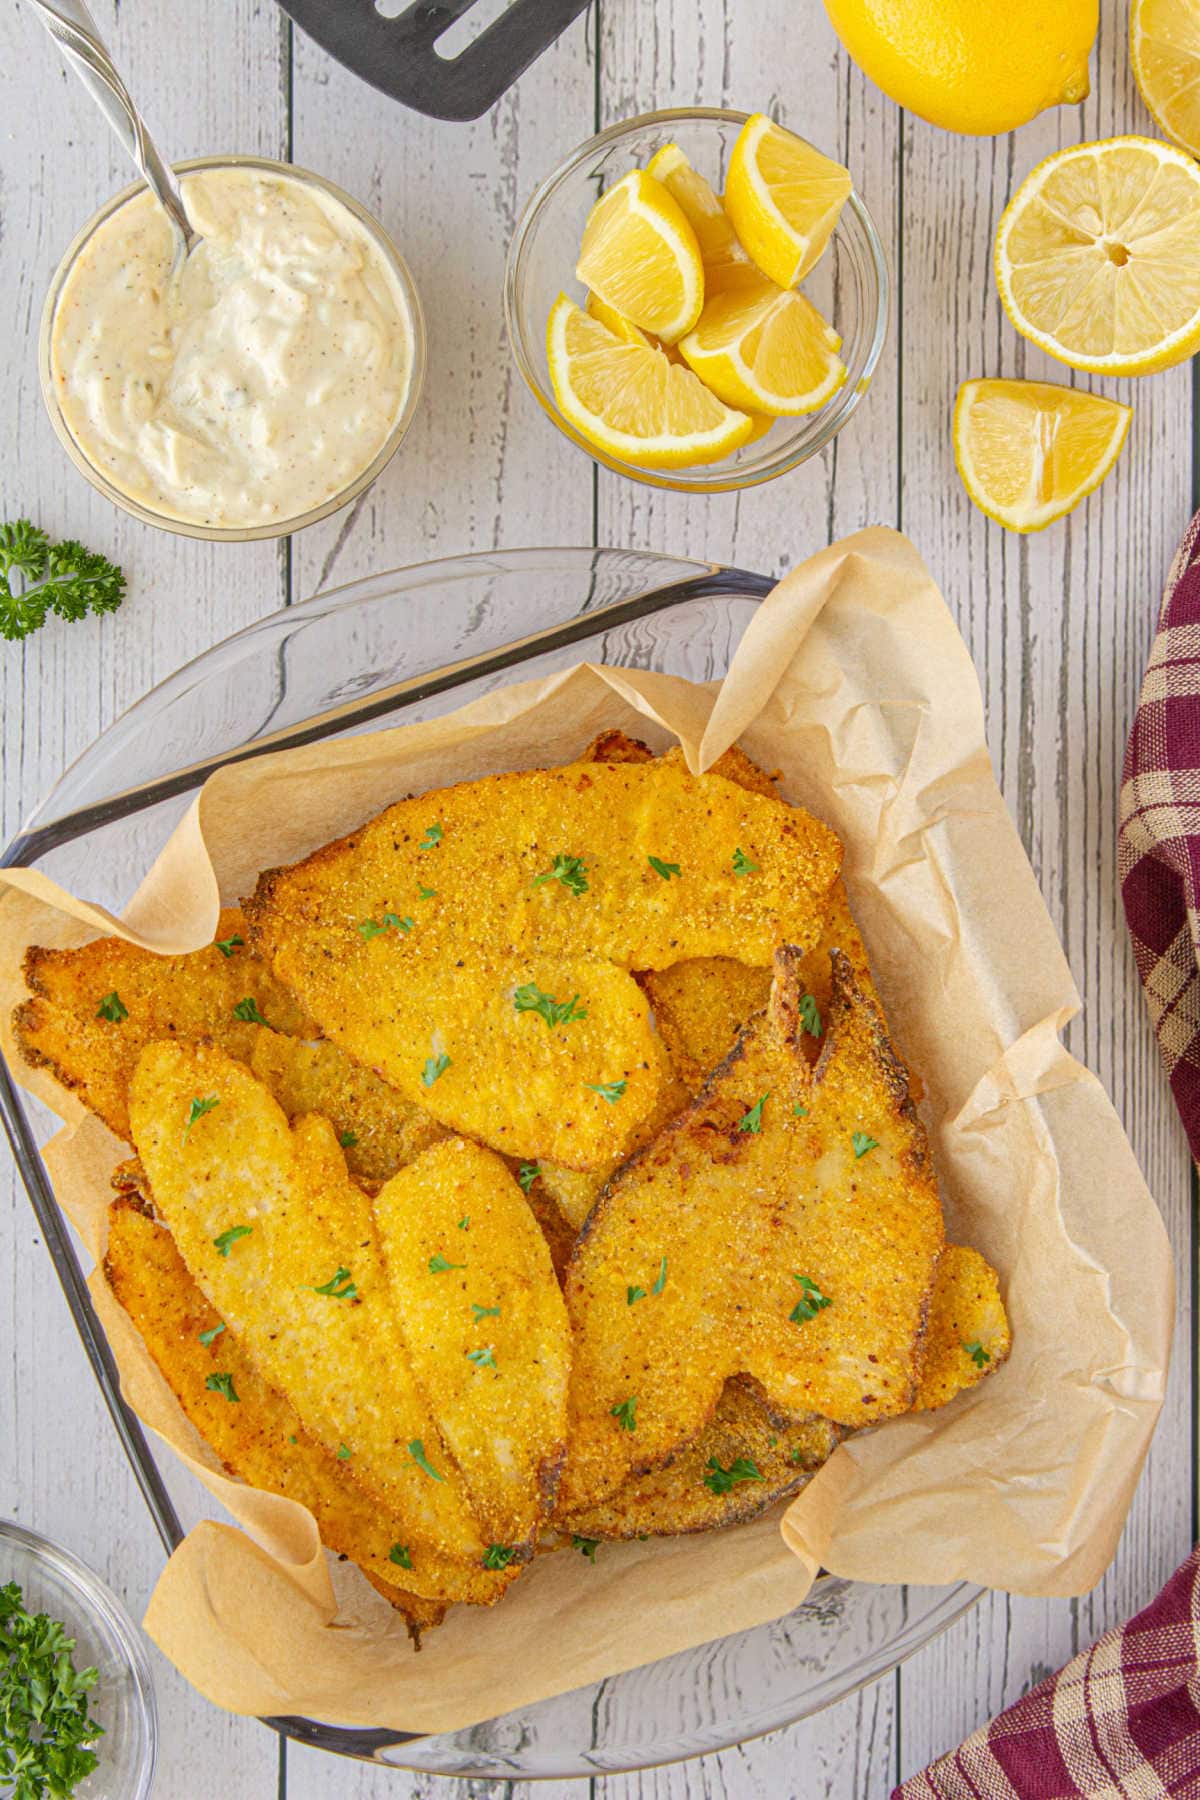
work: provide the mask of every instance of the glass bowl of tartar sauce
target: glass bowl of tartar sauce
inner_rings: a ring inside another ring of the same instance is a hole
[[[40,324],[39,368],[50,420],[72,460],[100,493],[144,522],[192,537],[239,541],[281,536],[307,526],[349,503],[379,475],[400,444],[414,415],[425,371],[425,334],[420,302],[405,262],[379,223],[345,192],[311,172],[268,159],[225,155],[176,164],[189,217],[201,240],[178,269],[171,224],[146,187],[138,183],[113,197],[78,234],[53,277]]]

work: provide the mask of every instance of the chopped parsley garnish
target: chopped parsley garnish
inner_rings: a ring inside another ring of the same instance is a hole
[[[451,1065],[451,1059],[447,1054],[442,1053],[429,1058],[424,1065],[422,1076],[423,1085],[430,1089]]]
[[[806,992],[801,995],[799,1009],[801,1028],[811,1035],[818,1038],[822,1033],[822,1020],[816,1000],[812,994]]]
[[[368,918],[359,922],[357,928],[365,941],[370,941],[391,929],[405,935],[413,929],[415,923],[409,916],[400,917],[392,911],[384,912],[381,922]]]
[[[188,1115],[184,1130],[185,1137],[195,1122],[218,1106],[220,1098],[214,1094],[206,1097],[194,1097],[190,1104]]]
[[[215,946],[227,960],[235,954],[236,949],[244,945],[244,939],[237,934],[227,939],[215,941]]]
[[[799,1465],[803,1461],[804,1453],[801,1446],[797,1445],[792,1448],[790,1455],[790,1460],[793,1465]]]
[[[766,1099],[770,1097],[770,1090],[762,1095],[754,1105],[749,1109],[738,1123],[737,1130],[744,1133],[757,1134],[761,1131],[763,1110]]]
[[[517,1554],[515,1548],[496,1544],[491,1544],[483,1556],[483,1568],[491,1570],[502,1570],[508,1567]]]
[[[540,1176],[540,1165],[535,1162],[525,1162],[520,1165],[517,1177],[519,1184],[527,1196],[533,1184]]]
[[[704,1485],[717,1495],[728,1493],[737,1483],[766,1480],[752,1459],[744,1456],[736,1458],[727,1469],[721,1466],[715,1455],[708,1462],[709,1473],[704,1476]]]
[[[968,1356],[972,1359],[976,1367],[982,1369],[991,1361],[991,1354],[984,1347],[980,1341],[976,1340],[969,1343],[964,1343],[963,1347]]]
[[[587,1559],[594,1564],[600,1540],[584,1536],[580,1534],[572,1534],[571,1543],[573,1547]]]
[[[237,1225],[226,1229],[213,1240],[214,1246],[223,1258],[228,1258],[232,1245],[241,1239],[252,1234],[253,1228],[245,1225]]]
[[[468,1231],[470,1227],[470,1219],[469,1215],[464,1215],[461,1219],[457,1221],[457,1228],[461,1231]]]
[[[103,996],[97,1009],[96,1016],[112,1023],[121,1023],[129,1016],[127,1008],[121,1000],[118,991],[114,990]]]
[[[386,912],[383,916],[384,926],[407,935],[414,927],[414,922],[410,916],[399,916],[391,912]]]
[[[878,1141],[861,1131],[855,1131],[852,1137],[852,1143],[855,1159],[858,1160],[878,1146]]]
[[[352,1453],[348,1446],[342,1441],[336,1453],[337,1459],[343,1461],[350,1459]]]
[[[288,1440],[291,1444],[296,1445],[298,1444],[298,1438],[296,1434],[289,1434]]]
[[[357,1288],[351,1277],[350,1269],[339,1266],[333,1276],[324,1284],[314,1287],[313,1291],[318,1294],[338,1299],[354,1299],[357,1295]]]
[[[416,1439],[409,1442],[408,1450],[414,1461],[429,1477],[438,1481],[444,1481],[445,1477],[434,1469],[426,1456],[422,1440]]]
[[[386,926],[373,919],[368,918],[358,922],[357,929],[366,941],[370,941],[386,931]]]
[[[266,1026],[267,1022],[261,1012],[256,1001],[253,997],[247,996],[234,1005],[233,1012],[235,1017],[241,1021]]]
[[[623,1079],[615,1082],[594,1084],[585,1082],[585,1087],[595,1092],[609,1104],[615,1104],[626,1092],[627,1080]]]
[[[494,1353],[492,1347],[486,1347],[466,1352],[467,1358],[476,1368],[496,1367]]]
[[[538,885],[552,880],[557,881],[576,897],[588,891],[589,884],[586,875],[586,864],[581,857],[555,854],[551,868],[534,877],[532,885]]]
[[[339,1136],[339,1144],[344,1150],[356,1146],[358,1142],[358,1137],[352,1130],[345,1130]]]
[[[681,868],[679,864],[669,863],[652,855],[647,858],[650,867],[663,879],[668,881],[673,877],[681,877]]]
[[[740,878],[758,871],[759,865],[750,858],[739,846],[734,852],[732,858],[732,868],[734,876]]]
[[[559,1025],[588,1018],[586,1010],[578,1006],[579,995],[575,994],[570,1001],[559,1002],[532,983],[525,983],[515,989],[513,999],[514,1008],[518,1013],[535,1012],[552,1028]]]
[[[792,1109],[793,1115],[797,1117],[801,1117],[808,1116],[808,1108],[799,1104],[795,1104]]]
[[[627,1286],[627,1305],[631,1306],[642,1298],[646,1297],[646,1290],[638,1286]]]
[[[391,1548],[389,1552],[389,1560],[402,1568],[412,1570],[412,1561],[410,1549],[407,1545],[396,1543]]]
[[[418,846],[420,850],[430,849],[439,844],[444,835],[443,827],[440,822],[436,822],[427,828],[424,838],[420,842]]]
[[[45,1613],[30,1614],[25,1608],[23,1591],[15,1581],[0,1586],[0,1779],[14,1800],[65,1800],[98,1765],[97,1754],[86,1746],[103,1736],[103,1728],[88,1712],[88,1695],[99,1677],[95,1667],[77,1669],[72,1657],[76,1645],[62,1624]]]
[[[662,1257],[659,1272],[652,1287],[652,1293],[656,1296],[661,1294],[665,1286],[667,1277],[667,1256]]]
[[[789,1316],[790,1321],[797,1324],[807,1322],[815,1318],[819,1311],[832,1305],[832,1299],[823,1295],[816,1283],[806,1276],[794,1275],[802,1290],[802,1296]]]
[[[103,555],[91,552],[75,539],[52,544],[46,533],[24,518],[0,526],[0,636],[12,642],[21,639],[40,628],[52,611],[68,621],[82,619],[89,610],[99,613],[114,611],[122,602],[126,584],[123,572]]]
[[[236,1391],[232,1373],[226,1372],[214,1373],[207,1375],[205,1385],[207,1390],[219,1393],[230,1403],[239,1403],[240,1398]]]
[[[437,890],[428,886],[423,886],[418,889],[418,899],[425,900],[435,897]]]
[[[464,1263],[458,1264],[450,1261],[440,1253],[437,1253],[429,1259],[428,1268],[430,1273],[440,1273],[458,1269],[464,1269],[468,1266]]]
[[[621,1429],[631,1433],[636,1432],[636,1416],[637,1398],[634,1394],[610,1409],[611,1415],[616,1418]]]
[[[499,1305],[488,1307],[473,1303],[472,1310],[474,1317],[477,1322],[483,1318],[500,1316],[501,1309]]]
[[[211,1345],[215,1340],[227,1328],[223,1321],[213,1327],[201,1332],[199,1336],[200,1343],[206,1347]]]

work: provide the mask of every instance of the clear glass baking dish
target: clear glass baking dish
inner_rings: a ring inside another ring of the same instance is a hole
[[[605,549],[543,549],[473,555],[379,574],[271,615],[182,668],[116,721],[65,774],[0,857],[0,866],[33,863],[64,884],[113,909],[121,909],[199,785],[220,766],[277,749],[445,712],[515,678],[541,677],[585,660],[661,670],[701,681],[722,676],[771,579],[715,565]],[[413,1770],[482,1778],[564,1778],[628,1771],[712,1751],[800,1720],[881,1675],[933,1639],[977,1599],[979,1589],[874,1587],[825,1576],[802,1607],[780,1619],[452,1734],[424,1737],[297,1717],[266,1721],[288,1736],[353,1757]],[[0,1063],[0,1111],[40,1226],[125,1451],[168,1552],[212,1502],[170,1457],[158,1463],[137,1420],[124,1405],[111,1355],[92,1309],[72,1236],[54,1201],[39,1150],[55,1123]]]

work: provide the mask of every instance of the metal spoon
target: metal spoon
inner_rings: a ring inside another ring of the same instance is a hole
[[[141,172],[150,189],[167,214],[176,237],[176,270],[199,240],[186,215],[182,195],[174,174],[158,152],[83,0],[27,0],[37,12]]]

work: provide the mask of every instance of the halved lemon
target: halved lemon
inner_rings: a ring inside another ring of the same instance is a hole
[[[720,460],[751,439],[755,423],[744,413],[725,406],[686,367],[671,362],[660,348],[625,341],[563,294],[556,300],[548,322],[547,353],[551,381],[560,411],[588,442],[615,460],[664,470]]]
[[[994,520],[1018,533],[1037,532],[1067,513],[1099,485],[1114,464],[1127,435],[1133,409],[1109,399],[1052,384],[1014,380],[983,379],[964,382],[956,400],[953,429],[956,464],[971,499]]]
[[[1195,0],[1132,0],[1130,18],[1130,52],[1134,76],[1149,110],[1165,132],[1193,154],[1200,157],[1200,11]]]
[[[1061,151],[1036,167],[1011,200],[1001,220],[996,239],[996,274],[1002,302],[1016,330],[1055,357],[1077,369],[1119,375],[1141,375],[1179,363],[1200,348],[1200,167],[1184,152],[1155,140],[1126,135]]]
[[[678,345],[687,364],[714,394],[731,406],[777,416],[793,416],[817,410],[846,381],[847,371],[837,353],[842,340],[804,295],[760,278],[756,286],[716,296],[708,302],[695,329]]]
[[[704,295],[703,267],[695,232],[679,206],[662,184],[643,170],[634,169],[597,201],[587,219],[576,273],[580,281],[631,322],[667,342],[674,342],[694,325],[702,308]]]
[[[692,165],[677,144],[670,143],[658,151],[647,166],[647,173],[662,183],[677,202],[696,234],[703,263],[706,299],[716,294],[757,280],[760,272],[739,241],[721,202],[711,185]]]
[[[738,239],[761,270],[782,288],[792,287],[811,269],[825,248],[845,202],[853,189],[849,171],[761,113],[753,115],[742,129],[731,155],[723,205]]]

